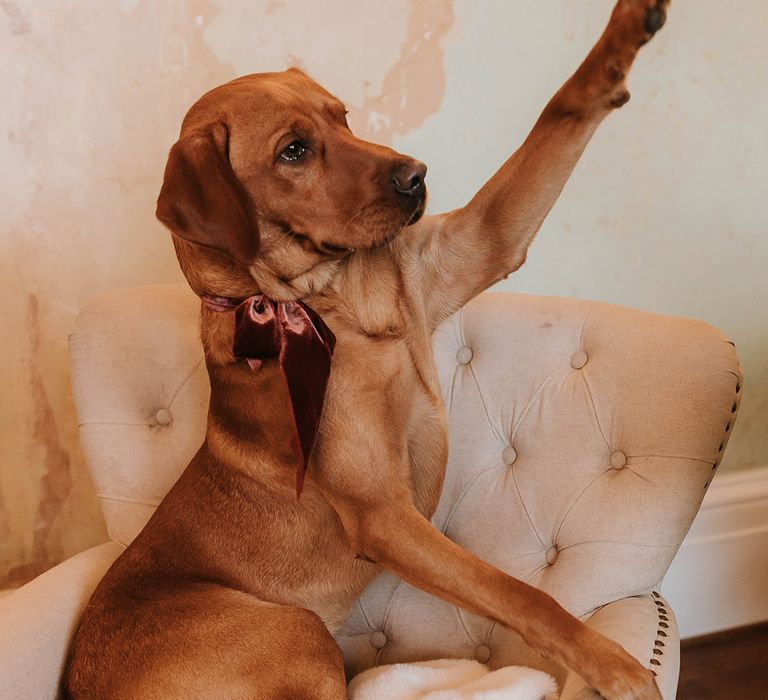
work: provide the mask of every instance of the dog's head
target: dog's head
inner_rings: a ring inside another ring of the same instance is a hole
[[[423,214],[426,198],[425,165],[390,149],[357,139],[348,128],[343,104],[300,71],[292,69],[285,72],[257,74],[240,78],[208,92],[192,107],[184,119],[179,140],[170,151],[157,207],[157,216],[173,233],[181,264],[195,291],[224,295],[228,289],[199,289],[211,285],[195,275],[193,268],[199,263],[223,268],[212,278],[221,280],[267,270],[280,280],[288,281],[349,254],[352,250],[383,245]]]

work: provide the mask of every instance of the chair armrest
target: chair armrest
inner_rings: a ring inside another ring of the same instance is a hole
[[[657,684],[664,700],[675,700],[679,671],[680,647],[677,627],[673,613],[667,602],[658,593],[622,599],[600,608],[585,624],[620,644],[645,667],[655,672]],[[600,695],[593,690],[575,672],[568,672],[559,700],[585,700],[600,699]]]
[[[8,596],[0,599],[0,698],[14,698],[18,700],[35,700],[58,697],[60,679],[71,640],[77,628],[82,611],[96,586],[123,548],[113,541],[87,550],[69,559],[38,577]]]

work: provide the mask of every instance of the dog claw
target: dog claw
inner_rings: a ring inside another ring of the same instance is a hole
[[[653,35],[662,28],[666,20],[666,11],[661,7],[656,6],[647,10],[645,18],[645,30],[649,35]]]

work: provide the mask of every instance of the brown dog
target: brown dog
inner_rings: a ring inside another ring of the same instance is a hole
[[[516,629],[535,648],[576,671],[608,699],[658,699],[653,675],[613,642],[588,629],[544,593],[498,571],[444,537],[428,521],[438,502],[446,460],[446,425],[430,340],[434,328],[471,298],[524,263],[527,248],[601,119],[629,98],[623,81],[639,48],[663,23],[667,0],[620,0],[602,37],[581,66],[552,99],[524,144],[465,207],[444,215],[420,218],[425,204],[424,166],[387,148],[360,141],[349,132],[342,104],[299,71],[248,76],[211,91],[192,107],[170,154],[157,216],[171,229],[181,267],[196,294],[240,298],[261,293],[275,300],[303,299],[322,315],[338,339],[318,438],[301,499],[295,495],[296,459],[289,446],[294,429],[286,384],[274,361],[265,361],[256,372],[233,355],[234,313],[202,307],[202,337],[212,390],[205,443],[139,536],[116,561],[95,592],[83,616],[65,678],[65,690],[72,698],[346,698],[342,656],[332,637],[365,585],[384,567],[411,584],[462,607]]]

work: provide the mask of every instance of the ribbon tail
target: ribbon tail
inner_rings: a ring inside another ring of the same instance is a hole
[[[330,371],[333,342],[329,342],[325,334],[321,335],[308,314],[296,308],[281,326],[281,332],[285,335],[279,358],[279,364],[285,375],[290,396],[296,432],[292,447],[297,459],[296,489],[298,499],[303,489],[306,472],[317,435]],[[329,329],[323,325],[323,330],[332,335]]]
[[[310,358],[301,358],[288,351],[281,354],[281,365],[286,378],[290,396],[295,429],[295,433],[291,440],[291,448],[296,458],[297,464],[296,482],[297,498],[301,495],[310,458],[315,441],[324,399],[330,361],[330,353],[324,358],[319,350]]]

